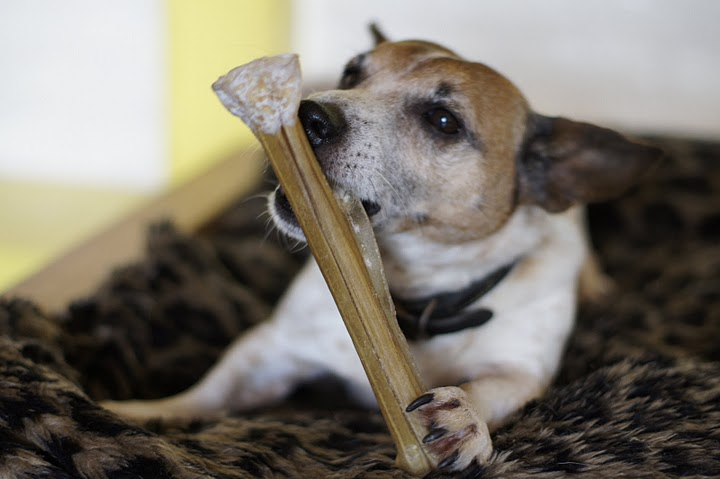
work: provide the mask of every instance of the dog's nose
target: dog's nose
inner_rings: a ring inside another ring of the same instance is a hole
[[[310,143],[313,147],[317,147],[328,142],[337,137],[345,127],[345,121],[339,109],[331,104],[323,104],[310,100],[303,100],[300,104],[298,114]]]

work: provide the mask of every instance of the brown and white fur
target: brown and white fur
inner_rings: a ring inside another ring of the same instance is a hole
[[[512,83],[487,66],[466,61],[441,46],[421,41],[390,42],[380,40],[374,49],[349,61],[337,90],[316,93],[301,108],[301,117],[318,159],[333,187],[363,199],[372,218],[391,292],[406,299],[461,289],[504,264],[519,261],[506,278],[470,308],[482,306],[495,312],[488,324],[412,342],[410,346],[425,385],[432,388],[408,409],[430,427],[425,445],[444,468],[457,469],[488,460],[493,450],[489,433],[530,400],[542,394],[557,371],[563,348],[573,325],[581,273],[588,291],[597,291],[605,281],[593,264],[584,230],[582,203],[612,198],[627,189],[660,154],[656,149],[634,143],[612,131],[560,118],[543,117],[531,111],[525,98]],[[156,401],[106,402],[107,407],[133,418],[198,415],[251,409],[282,398],[300,382],[330,371],[345,380],[359,402],[372,406],[375,400],[352,344],[314,260],[309,262],[288,290],[272,317],[235,341],[219,363],[194,387],[176,396]],[[270,212],[281,230],[297,238],[303,237],[280,192],[270,196]]]

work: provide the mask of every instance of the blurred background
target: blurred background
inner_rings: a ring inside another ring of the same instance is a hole
[[[372,46],[367,24],[376,21],[390,39],[421,38],[440,42],[462,55],[489,64],[516,82],[538,112],[590,121],[636,133],[656,133],[720,140],[720,3],[715,0],[547,0],[456,0],[450,3],[425,0],[366,0],[360,3],[325,0],[63,0],[0,0],[0,292],[159,193],[187,181],[239,150],[256,148],[253,137],[241,122],[223,110],[209,86],[221,74],[256,57],[291,51],[300,53],[306,84],[310,90],[333,86],[346,60]]]

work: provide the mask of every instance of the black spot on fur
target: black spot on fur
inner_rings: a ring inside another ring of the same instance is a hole
[[[56,406],[49,399],[36,396],[32,393],[32,388],[25,391],[14,391],[15,398],[11,396],[0,398],[0,419],[11,429],[19,430],[24,428],[23,421],[27,420],[34,421],[44,415],[52,415],[60,412]],[[23,376],[16,376],[16,380],[21,384],[23,383]]]
[[[78,478],[80,474],[75,465],[72,457],[83,449],[77,441],[72,438],[54,435],[52,435],[43,443],[43,455],[46,460],[53,465],[69,474],[77,474]]]
[[[130,459],[126,464],[115,470],[107,471],[107,475],[108,479],[127,479],[148,478],[169,479],[175,477],[165,461],[153,457],[141,456]]]
[[[117,419],[107,411],[97,406],[87,399],[76,394],[65,392],[62,396],[61,402],[68,407],[70,416],[78,425],[79,429],[97,436],[106,437],[116,437],[122,434],[131,434],[137,436],[145,436],[149,434],[140,429],[130,429],[124,421]]]
[[[707,195],[712,193],[713,189],[707,178],[700,176],[682,176],[672,178],[667,181],[666,184],[669,188],[683,192],[702,196]]]
[[[355,435],[336,434],[332,434],[326,439],[318,443],[319,446],[346,452],[350,452],[356,450],[369,446],[370,444],[365,438]]]
[[[227,343],[227,339],[223,334],[223,328],[216,321],[215,315],[210,311],[198,305],[189,303],[183,300],[179,300],[170,304],[165,307],[164,314],[170,318],[176,323],[176,327],[200,338],[207,343],[215,345],[223,345]]]
[[[720,214],[715,214],[703,219],[700,223],[698,227],[698,232],[704,240],[713,242],[720,241]]]
[[[663,202],[659,202],[646,206],[643,212],[643,217],[647,228],[654,234],[659,235],[678,234],[679,231],[683,229],[686,224],[676,209],[668,203]]]

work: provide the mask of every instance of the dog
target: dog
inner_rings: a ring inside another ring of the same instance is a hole
[[[529,401],[543,394],[558,369],[565,344],[572,328],[579,294],[599,295],[609,284],[593,259],[584,227],[584,203],[612,199],[629,189],[661,156],[660,150],[628,139],[614,131],[568,119],[547,117],[533,112],[516,86],[489,66],[464,60],[447,48],[424,41],[390,42],[377,33],[375,48],[348,61],[337,89],[316,93],[301,102],[299,116],[319,162],[334,190],[360,198],[373,224],[399,321],[428,392],[407,406],[407,412],[427,425],[429,432],[422,442],[441,468],[458,470],[488,461],[493,451],[490,433]],[[302,381],[330,372],[342,379],[357,402],[372,407],[375,400],[350,339],[316,263],[310,260],[289,288],[271,318],[240,337],[198,384],[177,396],[153,401],[106,402],[105,407],[131,418],[204,415],[252,409],[281,399]],[[303,233],[281,188],[269,195],[269,209],[276,226],[289,236],[303,241]]]

